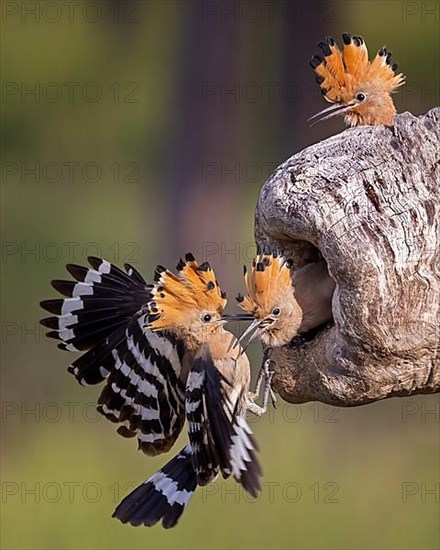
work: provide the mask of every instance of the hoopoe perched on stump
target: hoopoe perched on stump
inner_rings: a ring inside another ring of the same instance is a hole
[[[342,52],[332,38],[328,37],[318,44],[323,53],[324,57],[316,55],[312,57],[309,63],[316,73],[316,79],[321,88],[324,98],[333,105],[314,115],[310,120],[314,120],[314,124],[340,114],[345,115],[345,120],[348,125],[391,125],[396,110],[390,94],[405,83],[405,78],[402,73],[396,74],[399,65],[392,63],[392,54],[385,47],[381,48],[374,59],[370,62],[368,58],[368,50],[362,37],[344,33],[342,36],[344,45]]]
[[[328,272],[325,260],[309,264],[298,270],[293,270],[292,262],[276,252],[268,252],[254,258],[251,271],[244,269],[246,296],[239,294],[237,300],[240,306],[253,321],[237,342],[243,341],[249,335],[246,347],[257,336],[267,348],[269,358],[265,360],[259,374],[254,399],[259,395],[263,377],[265,381],[263,404],[260,412],[265,413],[269,395],[275,400],[270,386],[273,373],[269,371],[271,349],[289,344],[294,337],[304,334],[322,325],[332,319],[332,300],[335,284]]]
[[[124,523],[151,526],[160,521],[167,528],[175,525],[197,486],[211,483],[220,472],[225,478],[231,476],[255,498],[260,490],[261,467],[256,457],[256,443],[244,416],[249,400],[250,365],[245,354],[233,347],[236,338],[223,328],[229,317],[223,315],[227,296],[220,290],[214,273],[208,263],[199,265],[191,254],[187,254],[184,261],[180,261],[175,274],[161,266],[156,267],[154,285],[149,285],[132,266],[126,265],[126,273],[103,259],[89,258],[91,268],[68,264],[67,269],[77,281],[53,281],[53,286],[67,298],[43,301],[41,306],[56,316],[41,320],[43,325],[52,329],[47,335],[61,341],[59,348],[72,351],[86,351],[68,368],[82,385],[95,384],[107,381],[98,401],[98,410],[111,421],[120,424],[118,432],[125,437],[137,437],[139,448],[148,455],[156,455],[168,451],[173,445],[187,419],[189,442],[172,460],[125,498],[115,510],[114,516]]]

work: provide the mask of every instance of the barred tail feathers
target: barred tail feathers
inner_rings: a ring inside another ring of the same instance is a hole
[[[112,515],[123,523],[129,523],[134,526],[143,525],[152,526],[161,521],[164,528],[170,528],[175,526],[192,496],[197,486],[197,476],[192,466],[191,455],[191,445],[186,445],[172,460],[121,501]]]

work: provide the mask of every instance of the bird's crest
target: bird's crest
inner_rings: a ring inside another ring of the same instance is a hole
[[[340,109],[330,108],[320,113],[316,116],[328,113],[322,120],[337,113],[344,113],[350,109],[355,108],[368,98],[368,91],[375,93],[389,94],[406,82],[403,73],[396,74],[399,65],[392,63],[392,54],[385,47],[379,50],[374,59],[370,62],[368,58],[368,51],[364,40],[359,36],[353,36],[346,33],[342,35],[344,44],[342,52],[331,36],[318,44],[322,50],[324,57],[316,55],[311,58],[310,63],[316,74],[316,79],[326,100],[331,103],[340,105]],[[357,121],[351,123],[362,123]]]
[[[291,271],[292,263],[276,252],[270,254],[259,254],[253,261],[251,272],[248,272],[245,266],[244,271],[245,283],[247,294],[244,298],[240,293],[237,297],[240,307],[245,311],[255,316],[263,316],[269,313],[274,305],[277,303],[278,298],[286,292],[292,292]]]
[[[199,265],[192,254],[188,253],[185,257],[185,261],[181,260],[177,266],[177,275],[162,266],[157,266],[155,272],[155,285],[151,288],[152,300],[148,303],[149,319],[148,327],[152,330],[165,330],[175,327],[184,326],[187,315],[195,310],[213,312],[218,312],[221,316],[226,305],[226,294],[219,288],[214,272],[207,261]]]

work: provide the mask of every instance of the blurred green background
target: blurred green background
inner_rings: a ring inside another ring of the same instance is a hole
[[[70,356],[57,350],[38,325],[40,300],[55,296],[48,281],[63,277],[66,262],[84,263],[87,254],[101,255],[118,264],[130,261],[149,279],[157,263],[173,266],[186,250],[212,262],[231,298],[242,288],[242,263],[248,263],[253,253],[253,212],[260,188],[275,166],[297,151],[344,128],[341,119],[310,128],[306,119],[325,106],[307,63],[321,37],[349,32],[364,36],[372,54],[386,43],[409,82],[395,97],[398,112],[408,110],[417,115],[439,103],[439,3],[390,1],[282,2],[152,1],[66,2],[18,2],[2,0],[2,14],[2,388],[2,485],[1,548],[261,548],[428,549],[440,547],[439,496],[439,396],[394,399],[357,409],[343,410],[313,403],[297,407],[280,402],[278,410],[253,423],[260,446],[265,475],[262,497],[253,503],[232,483],[221,482],[196,494],[178,526],[172,530],[125,527],[110,517],[115,505],[126,493],[164,464],[166,458],[150,459],[137,452],[135,443],[117,436],[113,425],[95,415],[94,406],[99,388],[80,388],[66,370]],[[257,345],[250,353],[256,369],[262,357]]]

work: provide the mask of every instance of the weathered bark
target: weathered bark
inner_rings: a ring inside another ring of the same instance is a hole
[[[393,127],[360,127],[347,130],[300,152],[281,165],[263,187],[256,210],[256,239],[258,244],[278,245],[300,267],[323,256],[337,285],[333,299],[333,323],[321,330],[308,342],[272,351],[275,368],[274,385],[284,399],[294,404],[314,400],[341,406],[360,405],[387,397],[439,392],[440,388],[440,146],[440,107],[418,117],[405,113],[397,116]]]

